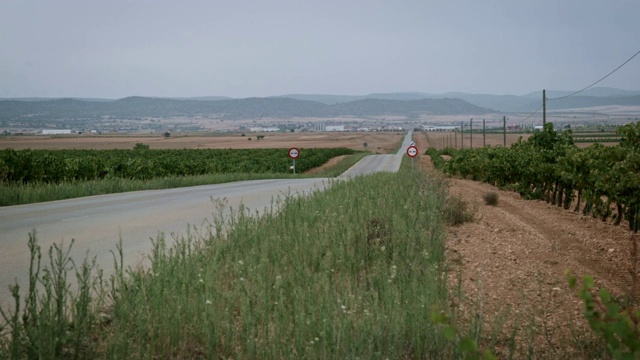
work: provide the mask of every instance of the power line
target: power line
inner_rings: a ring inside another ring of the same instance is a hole
[[[538,112],[543,105],[541,104],[538,108],[523,120],[522,120],[523,122],[527,120],[531,117]]]
[[[606,75],[590,85],[580,90],[575,92],[568,95],[555,98],[547,99],[549,101],[557,100],[567,98],[573,96],[586,90],[592,87],[605,79],[614,73],[629,62],[630,61],[639,54],[640,54],[640,50],[637,52],[623,63],[612,71],[610,72]]]

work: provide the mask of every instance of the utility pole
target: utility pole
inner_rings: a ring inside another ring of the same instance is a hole
[[[503,146],[506,147],[506,116],[503,116]]]
[[[464,124],[462,121],[461,126],[461,149],[464,149]]]
[[[483,121],[483,147],[486,147],[486,123],[484,118]]]
[[[472,134],[473,136],[472,131],[473,131],[472,128],[472,122],[473,118],[471,118],[470,121],[470,146],[471,150],[473,148],[472,143]]]
[[[546,89],[543,89],[543,130],[546,124]]]
[[[457,150],[457,130],[454,130],[454,145]]]

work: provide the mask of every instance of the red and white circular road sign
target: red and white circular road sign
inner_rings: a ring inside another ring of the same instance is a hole
[[[295,148],[290,148],[288,154],[291,159],[295,159],[299,157],[300,152],[299,149]]]
[[[417,156],[418,152],[418,150],[416,146],[409,146],[407,149],[407,155],[412,158]]]

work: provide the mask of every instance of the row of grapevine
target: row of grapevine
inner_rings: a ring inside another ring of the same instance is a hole
[[[148,150],[21,150],[5,149],[0,152],[0,183],[54,183],[90,180],[102,178],[121,178],[145,180],[158,177],[234,173],[289,173],[291,162],[286,149],[218,149]],[[335,156],[354,154],[354,150],[344,148],[312,149],[301,149],[301,155],[296,162],[296,167],[299,172],[303,172],[323,164]]]
[[[490,183],[500,187],[510,188],[518,192],[526,199],[543,199],[553,204],[568,209],[575,202],[574,211],[579,211],[584,200],[583,213],[599,217],[604,221],[611,217],[615,218],[616,226],[624,217],[628,220],[630,228],[637,232],[640,223],[640,122],[619,127],[617,133],[621,140],[620,145],[607,147],[597,143],[585,148],[579,148],[575,145],[570,131],[557,133],[553,128],[553,124],[547,124],[544,130],[536,133],[526,141],[520,140],[508,148],[500,147],[458,150],[454,149],[446,149],[439,151],[430,148],[426,154],[431,155],[434,165],[447,173]],[[451,160],[445,162],[440,155],[451,155]]]

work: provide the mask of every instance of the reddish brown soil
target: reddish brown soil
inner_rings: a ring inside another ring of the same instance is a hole
[[[564,273],[568,270],[579,276],[592,275],[598,287],[605,287],[618,296],[631,295],[631,271],[633,262],[631,255],[631,234],[625,225],[618,226],[551,205],[543,201],[522,200],[517,193],[500,190],[490,185],[462,179],[449,179],[449,196],[459,196],[478,210],[473,222],[448,228],[447,257],[450,265],[448,277],[453,307],[461,309],[467,319],[478,310],[485,318],[485,325],[489,326],[504,314],[506,322],[499,337],[506,342],[516,322],[520,322],[518,339],[521,347],[526,347],[527,332],[533,331],[538,356],[557,358],[573,357],[581,358],[589,355],[576,350],[576,341],[571,339],[572,332],[588,339],[591,335],[582,316],[582,305],[575,293],[569,289]],[[497,206],[486,206],[482,197],[491,190],[500,196]],[[428,138],[419,134],[414,138],[420,150],[429,147]],[[420,156],[421,165],[429,171],[434,171],[428,156]],[[456,294],[459,285],[464,295],[460,302]],[[485,327],[485,335],[491,334]],[[503,348],[506,354],[506,343]]]
[[[306,174],[316,174],[321,172],[328,168],[335,166],[337,164],[345,158],[347,157],[347,155],[343,155],[341,156],[337,156],[333,158],[332,158],[326,163],[318,167],[309,170],[304,173]]]

